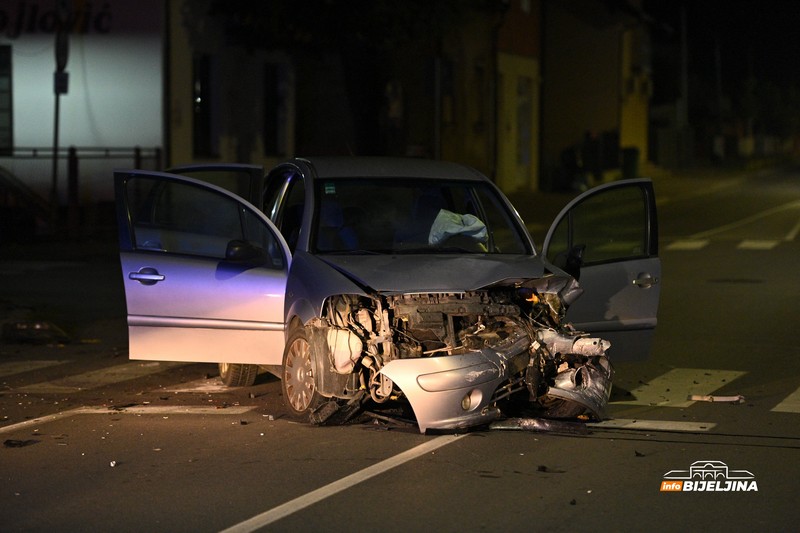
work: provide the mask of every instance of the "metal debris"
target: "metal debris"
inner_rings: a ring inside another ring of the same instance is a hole
[[[18,320],[5,323],[2,330],[2,339],[9,342],[23,343],[42,344],[66,343],[70,342],[69,336],[61,329],[57,326],[47,321]]]
[[[585,435],[589,433],[588,427],[581,423],[559,420],[553,420],[538,418],[510,418],[493,422],[489,426],[490,429],[503,430],[517,430],[537,432],[548,432],[569,434],[576,435]]]

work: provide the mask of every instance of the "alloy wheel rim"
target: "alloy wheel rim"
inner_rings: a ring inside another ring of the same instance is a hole
[[[311,361],[309,344],[304,339],[296,339],[290,347],[287,355],[286,366],[284,370],[284,381],[288,400],[293,409],[299,412],[303,412],[309,408],[314,390],[314,382]]]

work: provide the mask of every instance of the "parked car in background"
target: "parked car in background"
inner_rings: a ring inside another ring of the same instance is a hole
[[[603,185],[578,196],[558,215],[539,253],[516,210],[493,183],[474,169],[454,163],[413,159],[363,158],[297,158],[278,165],[267,173],[253,165],[188,166],[165,173],[137,170],[115,172],[121,262],[127,306],[131,359],[215,362],[226,385],[251,386],[261,367],[281,377],[284,400],[293,413],[317,423],[347,420],[367,407],[388,404],[408,405],[421,431],[473,427],[522,411],[549,417],[603,417],[614,375],[609,356],[646,355],[656,320],[660,272],[654,192],[650,180],[628,180]]]

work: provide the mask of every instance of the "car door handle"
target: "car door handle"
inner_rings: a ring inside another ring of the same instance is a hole
[[[145,267],[136,272],[131,272],[128,276],[130,280],[138,281],[144,285],[153,285],[158,282],[164,280],[165,276],[161,274],[154,268],[149,267]]]
[[[633,280],[632,284],[641,288],[649,288],[659,283],[659,279],[656,277],[654,277],[648,273],[640,273],[637,278]]]

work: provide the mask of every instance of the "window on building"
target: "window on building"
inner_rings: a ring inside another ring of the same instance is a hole
[[[211,56],[206,54],[195,54],[193,61],[193,151],[195,156],[218,156],[218,137],[216,132],[214,100],[218,97],[214,92],[213,79],[213,62]]]
[[[0,46],[0,155],[8,156],[12,154],[13,148],[13,114],[11,46]]]

